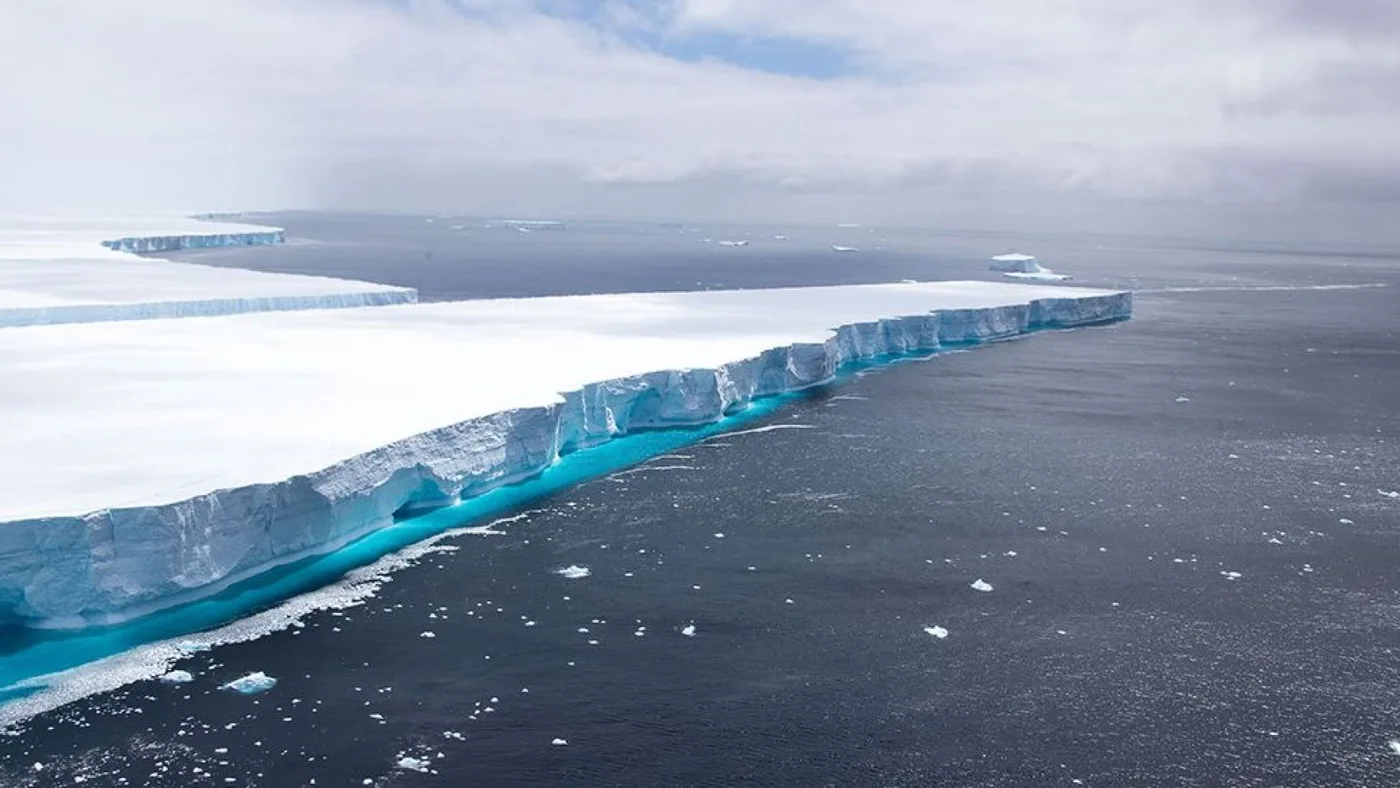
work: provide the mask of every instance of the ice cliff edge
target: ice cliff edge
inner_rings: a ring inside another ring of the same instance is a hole
[[[127,236],[101,241],[101,245],[112,250],[136,253],[164,252],[189,249],[265,245],[285,243],[285,231],[279,228],[268,227],[259,229],[253,228],[240,231],[216,231],[180,234]]]
[[[111,623],[213,593],[228,584],[308,555],[330,551],[392,522],[395,513],[446,504],[537,475],[565,454],[633,431],[711,423],[757,399],[827,382],[846,364],[1013,337],[1034,331],[1108,323],[1131,316],[1131,293],[961,283],[999,294],[999,305],[953,308],[894,317],[870,317],[845,323],[819,339],[792,328],[781,343],[739,345],[724,336],[707,339],[710,348],[750,347],[728,362],[607,378],[567,391],[546,404],[512,407],[429,429],[284,480],[197,491],[173,502],[111,508],[78,515],[27,517],[0,522],[0,622],[37,626],[79,626]],[[423,330],[441,335],[453,310],[484,309],[479,303],[368,309],[369,317],[339,313],[240,316],[217,321],[313,321],[323,337],[325,320],[375,319],[387,328],[401,315],[426,315]],[[591,345],[625,332],[627,342],[645,341],[647,330],[628,323],[624,330],[600,321],[585,339]],[[865,297],[871,312],[893,304],[856,293],[861,288],[810,288],[831,291],[806,307]],[[653,295],[647,306],[703,301],[709,311],[721,293]],[[752,331],[753,342],[767,342],[783,333],[764,323]],[[927,285],[909,287],[899,297],[936,292]],[[958,301],[927,296],[931,307]],[[459,348],[466,357],[476,351],[471,341]],[[508,375],[519,371],[507,368],[487,372]],[[283,332],[286,342],[297,342],[294,332]],[[899,286],[883,286],[878,292],[898,292]],[[677,344],[695,338],[677,333]]]

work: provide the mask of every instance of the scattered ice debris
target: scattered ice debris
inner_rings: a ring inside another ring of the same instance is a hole
[[[425,631],[420,633],[420,638],[430,639],[436,637],[435,633],[431,631]]]
[[[242,677],[222,685],[222,689],[228,690],[247,695],[256,694],[272,689],[276,685],[277,680],[260,671],[250,673]]]
[[[970,587],[974,590],[981,592],[989,592],[993,591],[993,586],[980,578],[972,583]]]
[[[158,677],[159,681],[166,684],[181,684],[193,681],[193,677],[191,673],[184,670],[173,670]]]
[[[580,579],[585,578],[591,575],[591,571],[589,568],[577,565],[571,565],[555,571],[554,573],[568,579]]]
[[[569,742],[565,739],[561,738],[555,738],[550,742],[554,746],[567,746]]]
[[[1393,499],[1400,499],[1400,491],[1396,491],[1378,490],[1379,494],[1385,497]]]
[[[927,634],[938,639],[946,639],[949,634],[949,630],[941,626],[934,625],[934,626],[923,627],[923,631]]]
[[[696,633],[696,628],[693,623],[687,625],[681,629],[681,634],[687,637],[694,637]]]
[[[1242,574],[1236,571],[1221,571],[1221,575],[1225,577],[1228,580],[1237,580],[1241,578]]]
[[[1173,402],[1179,403],[1183,403],[1190,402],[1190,398],[1183,396],[1177,396]]]
[[[403,756],[396,761],[396,766],[401,769],[413,771],[421,773],[428,773],[430,770],[430,761],[425,758],[417,758],[409,756]]]
[[[748,240],[722,240],[717,243],[721,246],[732,247],[744,247],[748,246],[749,242]]]

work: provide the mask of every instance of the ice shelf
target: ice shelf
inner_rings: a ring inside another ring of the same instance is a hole
[[[131,253],[182,249],[281,243],[284,232],[278,228],[174,218],[149,221],[0,217],[0,327],[234,314],[252,312],[373,306],[416,302],[418,294],[412,289],[322,277],[264,273],[142,258]]]
[[[0,453],[0,621],[70,626],[110,622],[192,598],[303,555],[327,551],[391,522],[395,511],[440,505],[537,474],[564,453],[634,430],[711,422],[757,398],[828,381],[844,363],[1128,318],[1131,293],[1005,283],[946,282],[816,288],[515,299],[319,311],[273,312],[198,319],[19,327],[0,330],[0,431],[7,451]]]

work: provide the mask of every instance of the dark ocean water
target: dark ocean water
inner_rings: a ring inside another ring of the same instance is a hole
[[[509,786],[514,785],[868,785],[873,786],[1400,785],[1400,623],[1400,493],[1400,409],[1400,259],[1368,250],[1270,249],[1236,244],[1113,238],[1020,238],[827,228],[576,227],[530,233],[476,228],[464,219],[278,216],[294,240],[288,247],[188,254],[193,262],[360,277],[419,287],[430,298],[984,277],[983,258],[1018,247],[1089,282],[1143,287],[1133,321],[1110,327],[1048,334],[873,370],[794,399],[769,416],[639,465],[529,502],[494,534],[458,535],[402,571],[364,606],[309,615],[304,626],[183,660],[197,680],[175,688],[148,681],[40,716],[0,744],[0,784],[13,785]],[[253,670],[279,678],[271,692],[239,697],[216,686]],[[748,234],[748,248],[702,244]],[[1286,288],[1163,292],[1204,286]],[[588,567],[587,578],[560,576],[567,566]],[[830,243],[863,247],[857,254],[831,253]]]

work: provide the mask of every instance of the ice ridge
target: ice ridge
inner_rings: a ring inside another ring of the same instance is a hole
[[[844,366],[1018,336],[1034,331],[1107,323],[1130,317],[1133,295],[1125,292],[1037,300],[1000,307],[949,310],[842,325],[823,342],[791,344],[713,368],[660,371],[584,385],[552,405],[508,410],[431,430],[284,481],[218,490],[166,505],[107,509],[80,516],[49,517],[0,523],[0,623],[57,627],[109,624],[209,595],[237,581],[310,555],[328,552],[392,522],[396,514],[441,506],[537,475],[564,454],[637,430],[698,425],[716,421],[756,400],[827,382]]]

